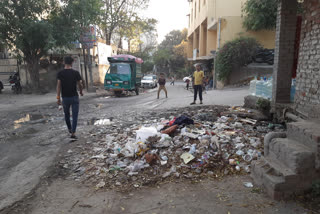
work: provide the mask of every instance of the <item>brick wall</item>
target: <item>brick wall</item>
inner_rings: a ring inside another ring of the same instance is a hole
[[[300,47],[298,68],[297,73],[297,80],[295,100],[296,108],[297,112],[309,118],[320,118],[320,0],[305,0],[304,4],[305,10],[303,19],[302,23],[301,40]]]
[[[290,95],[291,83],[292,71],[294,63],[294,50],[296,29],[297,17],[297,2],[290,0],[281,0],[279,3],[278,9],[276,31],[276,42],[274,62],[273,81],[273,96],[272,100],[273,104],[280,103],[290,103]]]

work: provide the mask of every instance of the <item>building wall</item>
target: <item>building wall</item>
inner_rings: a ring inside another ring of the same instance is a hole
[[[207,2],[211,0],[193,0],[190,4],[192,4],[192,10],[190,10],[190,16],[191,22],[188,29],[188,35],[190,36],[194,30],[198,28],[203,21],[207,18],[208,11]],[[207,3],[203,4],[204,1]],[[200,6],[200,11],[199,8],[199,4]]]
[[[189,42],[189,49],[188,56],[192,56],[193,49],[198,49],[200,48],[198,56],[206,56],[210,55],[210,51],[215,50],[218,48],[219,41],[218,40],[219,18],[221,18],[221,32],[220,47],[227,42],[241,35],[255,38],[266,48],[273,49],[275,45],[275,31],[269,31],[247,32],[242,26],[242,9],[246,0],[194,0],[190,3],[190,10],[188,34]],[[205,25],[207,26],[207,32],[205,33],[201,31],[201,26]],[[196,37],[194,32],[200,32],[200,37]],[[207,48],[203,48],[203,44],[207,44]],[[202,40],[206,38],[207,42]],[[200,4],[200,10],[198,9]]]
[[[227,42],[240,36],[247,36],[255,38],[262,46],[266,48],[273,49],[275,46],[275,31],[266,30],[254,32],[255,31],[247,31],[242,27],[242,23],[243,19],[242,17],[229,16],[227,17],[223,17],[221,24],[221,34],[220,47],[221,47]]]
[[[310,118],[320,118],[320,1],[316,0],[305,0],[305,11],[302,24],[302,28],[300,46],[299,58],[296,82],[296,93],[295,98],[296,110],[300,113]]]
[[[214,31],[208,31],[207,34],[207,54],[210,54],[210,51],[218,49],[217,48],[217,30],[212,30]]]

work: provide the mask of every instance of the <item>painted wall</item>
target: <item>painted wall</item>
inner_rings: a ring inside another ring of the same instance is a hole
[[[218,45],[218,19],[222,18],[221,31],[220,47],[228,41],[240,36],[249,36],[254,38],[264,47],[269,49],[273,49],[275,45],[275,31],[270,31],[266,30],[255,32],[251,31],[247,32],[242,26],[243,17],[241,17],[242,13],[242,8],[246,0],[194,0],[190,5],[190,16],[191,22],[188,31],[188,37],[194,39],[190,39],[188,43],[189,47],[188,53],[189,59],[192,54],[192,49],[200,49],[200,44],[206,44],[207,46],[204,51],[203,47],[199,56],[210,55],[210,50],[216,50]],[[214,26],[206,32],[207,36],[201,38],[207,38],[207,41],[203,41],[198,37],[201,35],[195,36],[194,33],[195,31],[199,32],[201,24],[205,24],[209,27]],[[196,9],[196,18],[194,15]],[[200,5],[200,13],[199,10],[199,3]]]
[[[210,51],[217,49],[218,45],[218,37],[217,33],[218,29],[218,19],[222,18],[221,34],[220,47],[225,43],[241,35],[245,36],[249,36],[255,38],[264,47],[269,49],[273,49],[275,45],[275,31],[269,31],[265,30],[256,32],[247,32],[242,26],[242,8],[246,0],[194,0],[190,3],[190,17],[191,21],[190,25],[188,29],[188,38],[194,38],[189,40],[189,47],[188,56],[192,56],[192,50],[196,48],[199,49],[199,44],[207,44],[206,50],[202,50],[200,56],[203,56],[203,54],[210,55]],[[199,31],[200,25],[205,23],[209,27],[213,26],[212,29],[208,29],[206,39],[207,37],[207,41],[203,41],[194,35],[195,30]],[[200,14],[199,11],[199,2],[200,4]],[[194,15],[196,9],[196,18]]]
[[[256,32],[250,31],[246,31],[242,26],[242,22],[243,18],[230,16],[231,17],[223,17],[221,24],[221,38],[220,43],[221,41],[221,48],[226,42],[241,36],[247,36],[255,38],[258,42],[262,44],[262,46],[266,48],[273,49],[275,46],[275,31],[269,31],[265,30]]]
[[[242,15],[242,7],[245,1],[246,0],[215,0],[215,18],[218,19],[219,17],[230,16],[238,16],[238,17]]]
[[[210,51],[215,50],[216,50],[217,46],[217,30],[213,30],[215,31],[207,31],[207,54],[210,54]]]
[[[188,30],[188,36],[190,36],[194,30],[198,28],[203,21],[207,18],[208,11],[207,2],[212,0],[194,0],[190,3],[190,12],[189,10],[191,22],[189,27]],[[200,4],[200,9],[199,7]],[[204,3],[205,1],[205,5]]]

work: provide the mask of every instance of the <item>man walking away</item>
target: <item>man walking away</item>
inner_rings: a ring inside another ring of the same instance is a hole
[[[194,97],[194,101],[189,105],[193,105],[197,103],[196,102],[198,92],[199,92],[200,104],[203,104],[202,100],[202,87],[203,83],[204,73],[201,69],[201,67],[200,65],[196,65],[196,71],[194,73],[193,77]]]
[[[65,121],[72,139],[76,139],[77,138],[75,134],[76,132],[78,116],[79,108],[79,96],[77,90],[77,84],[79,89],[80,95],[83,96],[82,89],[82,79],[78,71],[72,69],[73,58],[70,56],[66,56],[64,59],[65,68],[57,74],[57,101],[58,105],[61,105],[60,93],[61,94],[64,113],[65,117]],[[70,120],[70,106],[72,110],[72,126]]]
[[[168,98],[167,93],[166,86],[165,88],[166,80],[163,73],[161,73],[160,75],[160,79],[159,77],[158,82],[159,86],[157,99],[159,99],[160,91],[163,90],[164,90],[165,94],[166,94],[166,98]]]

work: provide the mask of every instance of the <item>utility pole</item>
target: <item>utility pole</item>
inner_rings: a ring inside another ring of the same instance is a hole
[[[88,82],[87,69],[87,65],[86,60],[87,62],[85,53],[85,49],[83,46],[83,54],[84,64],[85,76],[86,88],[88,93],[89,89]]]
[[[89,44],[87,49],[88,59],[88,67],[90,78],[90,87],[94,86],[93,85],[93,81],[92,68],[92,62],[90,53],[90,49]]]

